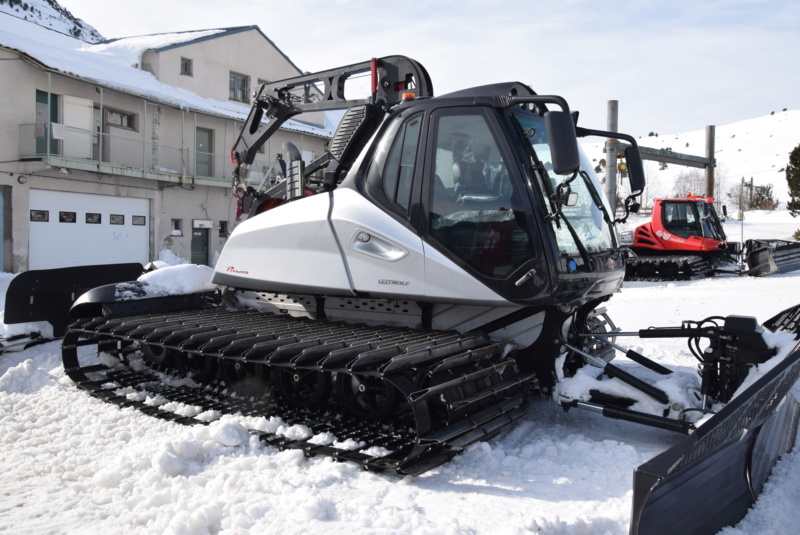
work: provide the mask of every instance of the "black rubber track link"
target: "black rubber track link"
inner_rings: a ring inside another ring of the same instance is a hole
[[[699,256],[692,255],[680,256],[668,256],[641,256],[626,261],[626,272],[624,280],[629,281],[643,280],[648,281],[694,280],[707,277],[713,274],[713,266],[710,261]]]
[[[210,412],[281,418],[288,425],[300,424],[309,427],[314,435],[329,432],[340,442],[350,438],[364,445],[352,451],[255,431],[265,443],[281,448],[302,449],[308,456],[323,455],[359,463],[370,470],[391,470],[416,476],[447,461],[471,443],[490,438],[524,414],[533,373],[520,373],[506,345],[493,343],[483,334],[373,326],[302,319],[247,310],[234,310],[217,307],[200,310],[117,318],[100,317],[73,323],[63,341],[62,354],[65,371],[76,384],[97,397],[119,405],[135,407],[150,415],[186,424],[201,424]],[[193,418],[165,410],[167,401],[176,401],[194,408]],[[98,364],[100,353],[116,357],[101,359],[110,365]],[[174,380],[186,374],[194,381]],[[154,364],[143,368],[141,362]]]

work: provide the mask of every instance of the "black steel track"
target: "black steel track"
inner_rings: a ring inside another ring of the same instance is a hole
[[[627,259],[625,281],[632,281],[642,280],[647,281],[694,280],[710,276],[713,272],[712,262],[698,255],[670,256],[672,255],[656,256],[639,255],[636,259]]]
[[[149,415],[184,424],[205,423],[209,411],[250,416],[279,416],[287,425],[305,424],[313,434],[330,433],[340,442],[350,438],[364,445],[352,451],[253,430],[265,443],[284,449],[302,449],[307,456],[322,455],[358,463],[370,470],[391,470],[415,476],[448,460],[472,442],[489,438],[523,415],[533,374],[519,372],[506,344],[494,344],[483,333],[462,333],[307,320],[249,310],[229,310],[219,306],[197,310],[116,318],[99,317],[72,324],[63,341],[62,354],[65,371],[76,384],[98,398],[120,405],[134,407]],[[175,401],[194,408],[195,416],[184,416],[163,409],[163,400]],[[263,381],[258,390],[239,393],[237,379]],[[108,366],[98,363],[98,353],[110,354],[121,364]],[[155,357],[163,359],[158,366],[142,369],[141,362]],[[176,381],[173,377],[186,373],[198,381]],[[284,390],[296,380],[298,392]],[[275,387],[282,372],[282,389]]]

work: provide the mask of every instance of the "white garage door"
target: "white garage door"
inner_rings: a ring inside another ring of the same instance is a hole
[[[149,241],[150,215],[148,199],[119,197],[32,189],[30,193],[29,254],[29,269],[44,269],[82,265],[139,262],[145,264],[149,261]]]

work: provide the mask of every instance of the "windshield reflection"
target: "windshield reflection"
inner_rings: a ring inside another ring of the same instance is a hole
[[[583,150],[579,147],[581,166],[580,173],[569,184],[572,192],[577,194],[577,203],[572,206],[561,206],[561,215],[568,220],[588,253],[600,253],[616,247],[616,238],[606,217],[613,213],[605,200],[600,182]],[[571,175],[559,175],[554,173],[551,154],[543,118],[531,113],[515,111],[514,116],[522,130],[522,135],[528,140],[540,164],[533,162],[540,188],[544,195],[551,195],[560,183],[571,178]],[[579,248],[574,236],[565,223],[556,218],[551,221],[561,255],[579,255]],[[552,216],[556,212],[556,208],[550,198],[544,197],[543,202]]]

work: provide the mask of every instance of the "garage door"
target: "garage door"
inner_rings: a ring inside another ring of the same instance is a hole
[[[120,197],[31,189],[30,193],[29,254],[29,269],[43,269],[81,265],[139,262],[144,264],[150,261],[149,256],[150,213],[148,199]]]

